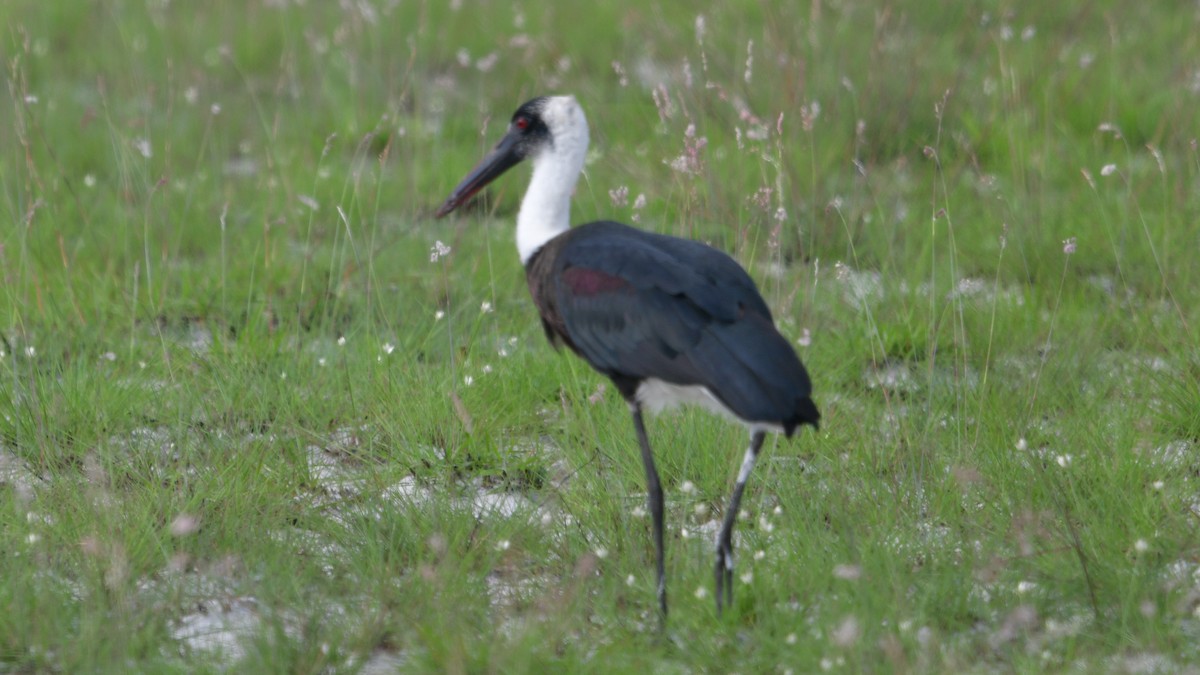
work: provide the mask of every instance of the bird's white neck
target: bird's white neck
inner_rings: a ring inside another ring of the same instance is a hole
[[[588,146],[588,131],[586,121],[574,100],[570,99],[573,110],[563,112],[564,117],[559,121],[548,115],[547,121],[553,133],[553,145],[534,157],[532,177],[517,217],[516,241],[522,264],[527,263],[534,253],[549,241],[570,228],[570,202],[575,185],[582,170]]]

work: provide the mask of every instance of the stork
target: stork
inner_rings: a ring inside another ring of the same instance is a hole
[[[768,431],[791,435],[804,423],[817,427],[820,415],[811,397],[811,380],[791,345],[776,329],[769,308],[746,271],[726,254],[699,242],[642,231],[617,222],[598,221],[571,228],[569,218],[571,195],[583,167],[589,140],[588,124],[580,105],[572,95],[534,98],[517,108],[503,138],[458,185],[435,214],[440,218],[450,213],[507,170],[525,159],[532,161],[532,177],[517,216],[516,244],[547,339],[557,348],[563,344],[611,380],[629,407],[644,466],[656,553],[657,597],[662,619],[667,615],[663,531],[663,493],[643,419],[643,410],[654,412],[680,404],[695,404],[742,422],[751,436],[717,539],[714,569],[717,613],[732,603],[734,562],[732,536],[743,492]]]

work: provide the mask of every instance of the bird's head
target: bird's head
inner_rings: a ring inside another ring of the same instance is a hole
[[[537,97],[521,105],[513,115],[503,138],[457,186],[434,215],[439,218],[448,214],[466,202],[486,185],[523,160],[529,159],[536,163],[549,153],[577,159],[577,163],[581,169],[588,142],[588,127],[582,109],[573,96]]]

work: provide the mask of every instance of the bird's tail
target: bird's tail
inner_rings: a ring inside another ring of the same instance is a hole
[[[789,437],[803,424],[819,425],[820,413],[811,398],[811,380],[791,345],[776,329],[769,319],[754,314],[734,323],[713,328],[692,354],[708,363],[702,370],[713,375],[712,381],[705,384],[742,420],[778,424]]]
[[[789,419],[784,421],[783,425],[785,433],[789,438],[794,434],[797,428],[805,424],[811,425],[815,430],[819,430],[819,426],[820,414],[813,400],[810,397],[806,396],[796,400],[795,410],[793,416]]]

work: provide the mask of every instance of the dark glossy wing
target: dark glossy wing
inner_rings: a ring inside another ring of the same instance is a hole
[[[748,274],[728,255],[697,242],[645,232],[615,223],[601,222],[578,227],[568,234],[557,254],[552,276],[553,300],[563,335],[568,344],[598,370],[610,376],[635,379],[655,378],[679,385],[704,385],[738,416],[746,420],[781,423],[790,431],[796,424],[817,421],[809,377],[790,344],[776,330],[768,308]]]

